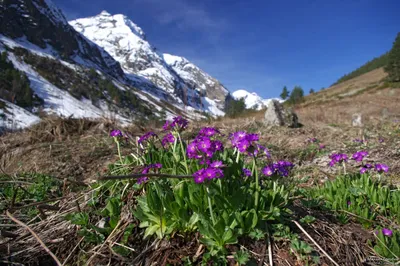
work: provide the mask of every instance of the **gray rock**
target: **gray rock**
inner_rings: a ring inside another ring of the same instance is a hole
[[[295,128],[300,126],[297,114],[293,112],[293,110],[289,108],[285,108],[280,102],[276,100],[273,100],[267,103],[267,109],[265,113],[264,123],[267,125],[274,126],[284,126],[291,127]]]
[[[363,125],[362,121],[362,117],[361,113],[355,113],[354,115],[353,113],[352,120],[352,126],[357,127],[362,127]]]
[[[389,118],[389,114],[390,114],[388,109],[387,108],[383,108],[381,112],[382,116],[382,119],[386,120],[385,119]]]

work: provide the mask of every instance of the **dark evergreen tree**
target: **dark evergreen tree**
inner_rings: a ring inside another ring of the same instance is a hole
[[[400,32],[399,32],[393,44],[393,46],[388,55],[388,61],[385,70],[388,74],[388,79],[393,82],[399,82],[400,80]]]
[[[295,86],[290,95],[288,100],[291,104],[295,104],[300,103],[304,96],[304,92],[303,89],[299,86]]]
[[[246,110],[246,106],[245,103],[244,98],[242,98],[238,100],[234,99],[230,94],[228,94],[225,101],[225,110],[226,116],[231,117],[235,117],[242,113]]]
[[[315,92],[314,89],[311,88],[309,92],[309,94],[313,94]]]
[[[286,100],[289,95],[289,91],[288,91],[286,86],[284,86],[281,95],[280,93],[280,97],[284,100]]]

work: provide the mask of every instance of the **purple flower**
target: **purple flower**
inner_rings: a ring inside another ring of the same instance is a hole
[[[215,178],[216,176],[216,172],[214,168],[207,168],[206,170],[205,168],[204,175],[205,177],[210,180]]]
[[[271,156],[267,148],[259,144],[256,144],[256,146],[251,146],[254,148],[252,149],[248,149],[247,151],[249,156],[257,156],[259,154],[263,155],[261,156],[266,156],[267,158],[271,158]]]
[[[378,142],[379,141],[381,143],[385,142],[384,141],[384,139],[383,138],[379,138]]]
[[[361,143],[364,143],[364,141],[360,139],[354,139],[353,142],[359,143],[363,144]]]
[[[222,178],[224,175],[222,169],[218,168],[214,168],[215,170],[215,178]]]
[[[152,137],[156,136],[156,134],[154,132],[150,131],[139,138],[138,143],[141,144],[146,141],[147,141]]]
[[[247,133],[243,131],[239,131],[234,133],[230,135],[231,142],[233,147],[238,149],[240,151],[239,152],[243,153],[247,151],[250,155],[257,155],[255,154],[259,152],[258,151],[256,152],[257,147],[255,146],[258,144],[254,143],[259,140],[259,135],[257,134],[247,134]]]
[[[347,201],[347,204],[348,206],[351,205],[351,201]]]
[[[151,171],[149,170],[156,169],[160,169],[162,168],[162,164],[160,163],[154,163],[156,164],[151,164],[147,166],[142,170],[142,174],[147,174]],[[139,178],[138,177],[137,183],[140,184],[141,184],[147,181],[148,179],[148,177],[144,176]]]
[[[164,131],[168,131],[172,129],[177,129],[175,130],[181,131],[187,128],[188,124],[188,121],[181,116],[174,117],[172,122],[168,121],[167,120],[163,126],[163,129]]]
[[[223,151],[224,148],[222,142],[217,140],[213,141],[213,144],[215,151]]]
[[[243,153],[244,152],[250,147],[250,143],[245,139],[243,140],[241,140],[237,145],[238,150]]]
[[[366,164],[360,169],[360,173],[363,174],[370,171],[373,167],[371,164],[368,163]]]
[[[121,131],[119,130],[113,130],[110,132],[110,136],[113,137],[122,137],[123,136]]]
[[[166,131],[167,131],[171,130],[172,126],[171,128],[171,122],[167,120],[163,126],[163,130]]]
[[[222,169],[218,168],[208,167],[210,168],[202,169],[201,169],[193,174],[194,180],[197,183],[203,183],[206,179],[210,180],[216,178],[221,178],[224,176],[223,173]]]
[[[334,154],[330,155],[331,162],[330,160],[329,166],[331,166],[331,167],[338,163],[347,162],[348,158],[349,157],[345,154],[341,154],[337,153],[339,154]]]
[[[251,176],[251,170],[247,169],[248,168],[244,168],[242,169],[244,176]]]
[[[289,175],[289,173],[290,169],[294,167],[294,164],[290,163],[292,162],[284,161],[280,161],[278,162],[273,164],[273,168],[276,170],[274,171],[280,174],[280,175],[285,177]]]
[[[368,153],[367,151],[361,151],[354,153],[352,157],[352,159],[353,159],[358,162],[361,162],[364,158],[365,157],[369,154]]]
[[[195,183],[203,183],[205,179],[204,171],[206,170],[203,169],[201,169],[199,170],[193,174],[194,179]]]
[[[216,168],[220,168],[224,166],[222,162],[223,161],[215,161],[211,163],[210,166],[211,167]]]
[[[168,145],[169,143],[173,143],[175,142],[175,138],[172,133],[169,133],[165,135],[162,140],[162,146],[164,147]]]
[[[220,131],[213,127],[206,127],[202,128],[199,132],[199,135],[210,137],[211,137],[217,134],[220,134]]]
[[[262,173],[267,176],[272,176],[274,174],[275,170],[273,166],[267,166],[262,169]]]
[[[246,138],[247,141],[251,142],[258,141],[259,139],[259,135],[257,134],[247,134],[245,138]]]
[[[180,131],[186,129],[188,125],[188,121],[181,116],[178,116],[174,118],[172,124],[171,122],[171,127],[176,129]]]
[[[162,164],[160,163],[154,163],[156,164],[152,164],[151,167],[151,168],[160,169],[162,168]]]
[[[389,168],[386,164],[375,164],[375,169],[378,173],[387,172],[388,172]]]
[[[320,144],[319,147],[319,149],[324,149],[325,147],[325,145],[324,144]]]
[[[197,144],[197,149],[202,152],[205,153],[210,150],[211,146],[211,140],[207,137],[203,137]]]
[[[393,231],[389,229],[385,228],[382,229],[382,234],[385,236],[391,237],[393,235]]]
[[[312,138],[308,138],[308,140],[307,141],[311,143],[315,143],[318,142],[318,139],[314,137]]]

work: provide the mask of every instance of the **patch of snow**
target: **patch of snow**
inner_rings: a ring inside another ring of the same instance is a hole
[[[0,129],[3,128],[12,130],[21,129],[28,127],[40,122],[40,118],[28,111],[14,104],[2,99],[0,99],[1,102],[5,103],[5,110],[0,109]]]
[[[261,110],[265,108],[270,101],[275,100],[282,102],[282,100],[278,98],[268,99],[264,99],[260,97],[257,93],[253,92],[252,93],[245,90],[238,90],[234,92],[233,91],[232,96],[237,100],[243,98],[245,102],[246,106],[247,109],[256,108],[256,110]]]
[[[214,116],[223,116],[226,114],[218,108],[215,101],[206,97],[202,97],[202,102],[204,106],[204,109],[208,112],[212,114],[214,114]]]
[[[30,81],[31,88],[38,96],[44,100],[44,107],[43,111],[59,115],[59,116],[81,118],[99,118],[103,116],[103,111],[90,103],[90,104],[81,101],[75,98],[67,92],[56,87],[40,75],[28,65],[19,61],[11,52],[8,56],[8,58],[13,64],[15,68],[25,73]]]

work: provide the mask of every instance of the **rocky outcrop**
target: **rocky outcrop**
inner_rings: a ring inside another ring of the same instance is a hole
[[[54,56],[59,57],[65,61],[76,62],[76,63],[85,64],[90,67],[96,68],[119,79],[123,79],[123,72],[120,66],[109,54],[77,32],[69,25],[61,11],[49,0],[4,0],[0,2],[0,33],[12,39],[24,39],[29,42],[34,44],[43,49],[53,50]]]
[[[290,108],[285,108],[279,101],[275,100],[271,100],[267,105],[266,107],[267,109],[265,113],[264,123],[267,125],[272,126],[285,126],[295,128],[300,126],[297,114],[293,112]]]

